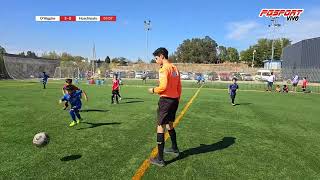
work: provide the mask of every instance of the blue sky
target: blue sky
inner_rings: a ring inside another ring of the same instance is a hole
[[[93,42],[95,42],[97,58],[103,59],[108,55],[112,57],[123,56],[133,60],[140,58],[145,59],[145,34],[143,21],[149,18],[152,22],[152,29],[149,34],[149,59],[153,50],[160,46],[167,47],[169,52],[173,52],[187,38],[210,36],[220,45],[235,47],[240,51],[255,43],[258,38],[272,38],[270,31],[267,26],[270,21],[266,18],[259,18],[258,14],[262,8],[304,8],[305,12],[301,16],[299,22],[283,22],[284,26],[278,30],[277,36],[289,37],[294,42],[307,38],[320,37],[320,2],[316,0],[303,1],[299,0],[284,0],[216,1],[209,0],[187,1],[152,0],[138,1],[127,0],[111,1],[104,0],[78,1],[57,0],[53,1],[29,1],[7,0],[1,3],[0,14],[1,19],[0,28],[0,45],[6,48],[9,53],[17,53],[23,51],[32,50],[39,54],[47,51],[68,52],[74,55],[79,55],[91,58]],[[84,16],[91,15],[117,15],[117,22],[36,22],[34,17],[41,15],[80,15]]]

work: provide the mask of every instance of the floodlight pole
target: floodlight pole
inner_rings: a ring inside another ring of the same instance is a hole
[[[275,29],[276,27],[280,27],[282,25],[278,23],[277,22],[277,18],[279,17],[272,17],[271,20],[271,25],[268,26],[271,27],[272,27],[272,36],[273,34],[272,39],[272,49],[271,60],[269,64],[270,64],[270,65],[272,69],[272,62],[274,58],[274,43],[275,39],[274,35],[275,33]]]
[[[92,67],[92,76],[94,76],[95,70],[95,65],[96,55],[95,44],[93,44],[93,54]]]
[[[79,67],[77,67],[78,73],[77,72],[78,80],[80,79],[80,72]]]
[[[255,48],[254,50],[253,53],[252,65],[251,65],[253,69],[254,65],[254,56],[256,52]]]
[[[151,21],[149,20],[145,20],[144,23],[144,28],[146,32],[146,60],[147,62],[149,58],[148,57],[148,33],[151,29]]]

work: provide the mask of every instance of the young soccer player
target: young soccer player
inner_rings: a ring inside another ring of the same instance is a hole
[[[118,78],[116,74],[113,78],[112,92],[111,101],[112,99],[111,104],[119,103],[119,96],[121,100],[121,97],[119,93],[120,87],[120,83]],[[116,100],[116,102],[113,101]]]
[[[203,75],[201,77],[201,81],[204,85],[205,82],[205,79]]]
[[[79,84],[79,80],[76,76],[75,80],[75,84]]]
[[[276,79],[275,80],[275,76],[273,72],[270,73],[272,74],[268,77],[267,82],[267,91],[270,91],[271,93],[273,84],[274,83]]]
[[[288,93],[289,90],[287,85],[284,85],[283,87],[283,91],[281,92]]]
[[[65,83],[66,81],[66,83],[62,89],[62,93],[63,95],[67,94],[66,88],[69,84],[73,89],[73,90],[78,91],[76,90],[80,90],[78,87],[72,84],[72,79],[66,79]],[[68,101],[66,101],[64,105],[63,111],[64,109],[65,111],[68,107]],[[86,98],[87,97],[85,93],[83,90],[83,95],[84,93]]]
[[[142,79],[142,83],[143,81],[145,85],[146,83],[147,76],[146,72],[143,72],[142,77],[141,76]]]
[[[201,82],[201,76],[199,74],[196,78],[197,82],[197,84],[200,84]]]
[[[150,163],[162,167],[166,165],[164,160],[163,153],[169,153],[179,157],[179,150],[177,145],[176,132],[173,126],[173,122],[175,121],[176,112],[178,108],[179,104],[179,100],[181,95],[181,85],[180,74],[176,66],[171,63],[168,59],[168,53],[167,49],[163,48],[158,48],[153,54],[156,60],[156,63],[162,66],[159,71],[159,86],[157,87],[148,89],[149,93],[161,95],[158,103],[157,136],[158,153],[158,157],[150,159]],[[167,127],[171,140],[172,144],[171,148],[167,149],[164,148],[165,144],[165,140],[164,133]]]
[[[61,98],[59,102],[62,103],[63,101],[67,101],[71,104],[71,108],[69,112],[72,119],[72,122],[68,125],[71,127],[75,126],[75,125],[80,123],[81,119],[81,117],[79,112],[80,110],[82,105],[81,98],[82,91],[80,90],[74,90],[74,87],[71,85],[67,85],[66,88],[67,94],[66,94]],[[75,119],[78,118],[78,120]]]
[[[298,83],[299,83],[299,76],[297,75],[295,75],[292,80],[293,89],[291,90],[294,92],[296,92]]]
[[[276,85],[276,87],[275,91],[277,92],[281,92],[281,88],[280,85]]]
[[[307,79],[308,78],[304,77],[302,83],[302,88],[303,92],[305,92],[307,87],[307,82],[308,84]]]
[[[232,80],[233,84],[230,84],[228,89],[232,103],[233,106],[237,105],[235,103],[236,92],[239,87],[237,83],[236,84],[237,80],[238,79],[234,78]]]
[[[42,80],[43,84],[43,89],[46,89],[46,85],[49,77],[46,73],[47,72],[43,72],[43,76]]]

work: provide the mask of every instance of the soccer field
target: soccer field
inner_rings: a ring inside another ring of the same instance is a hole
[[[151,151],[156,145],[156,112],[158,96],[147,94],[147,88],[156,82],[150,82],[145,86],[139,81],[131,81],[121,87],[121,95],[123,99],[119,104],[111,105],[111,87],[107,85],[99,86],[82,83],[78,86],[87,92],[89,99],[88,103],[84,101],[81,114],[85,122],[71,128],[67,126],[70,122],[69,111],[64,111],[58,101],[62,95],[61,90],[64,81],[49,81],[48,87],[44,90],[39,82],[9,81],[0,81],[0,179],[131,179],[144,161],[149,158]],[[142,179],[296,179],[320,179],[320,126],[319,109],[320,99],[318,94],[307,94],[297,93],[281,94],[256,91],[241,91],[241,84],[236,100],[237,105],[232,107],[226,89],[202,88],[176,127],[178,144],[182,155],[178,158],[166,155],[167,166],[161,168],[154,166],[147,168]],[[177,116],[198,89],[197,84],[183,83],[183,94]],[[40,131],[46,131],[50,137],[50,144],[43,148],[38,148],[32,145],[33,136]],[[171,145],[170,137],[166,143],[167,147]]]

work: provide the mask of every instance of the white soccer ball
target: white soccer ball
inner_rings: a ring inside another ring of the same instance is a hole
[[[49,142],[49,137],[47,133],[45,132],[39,132],[41,133],[37,133],[34,137],[33,140],[33,144],[38,147],[42,147],[48,144]]]

